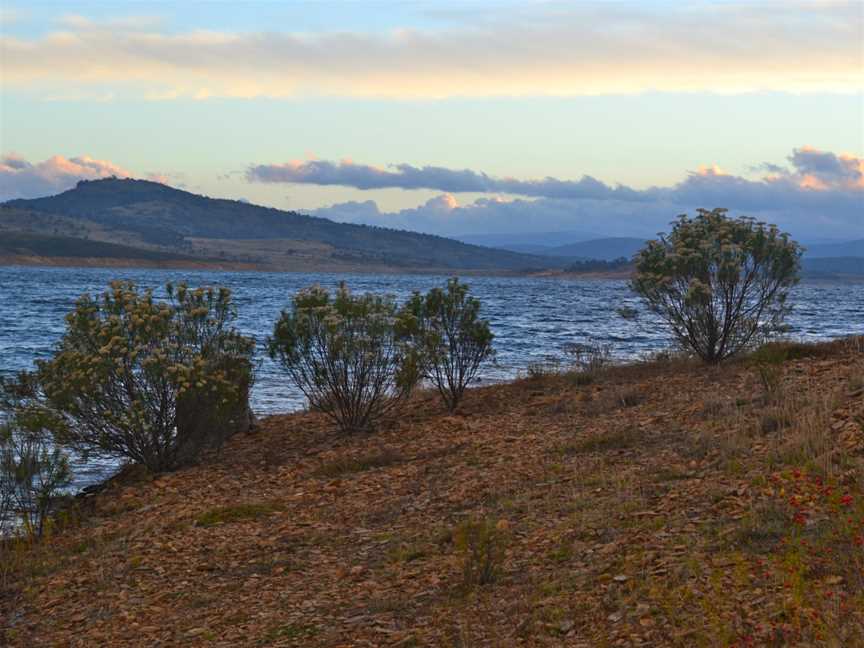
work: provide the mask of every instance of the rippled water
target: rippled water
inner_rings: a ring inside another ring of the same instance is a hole
[[[239,310],[238,328],[258,341],[260,365],[253,394],[253,407],[258,414],[289,411],[303,406],[302,396],[288,384],[281,372],[262,352],[273,323],[296,290],[314,283],[333,288],[343,279],[356,292],[370,291],[391,293],[401,300],[415,290],[426,290],[447,280],[444,276],[224,272],[134,269],[46,268],[0,267],[0,373],[30,368],[36,358],[46,358],[65,327],[63,317],[82,293],[100,293],[111,279],[129,279],[160,292],[165,283],[185,281],[190,285],[223,285],[232,289]],[[612,345],[614,356],[625,359],[666,347],[672,342],[655,317],[644,311],[623,280],[561,280],[549,278],[469,277],[472,293],[482,300],[482,314],[490,320],[498,353],[496,364],[485,369],[481,378],[486,381],[513,378],[531,362],[560,354],[566,343],[593,341]],[[851,334],[864,334],[864,283],[804,282],[793,291],[794,310],[790,320],[792,336],[807,339],[825,339]],[[90,464],[79,467],[77,485],[89,482],[109,469],[108,465]],[[624,320],[615,311],[625,304],[641,311],[637,320]]]

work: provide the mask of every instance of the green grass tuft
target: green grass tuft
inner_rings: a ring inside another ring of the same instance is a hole
[[[279,508],[272,503],[250,503],[233,506],[219,507],[209,510],[203,513],[196,518],[197,525],[207,527],[226,523],[257,519],[271,515]]]

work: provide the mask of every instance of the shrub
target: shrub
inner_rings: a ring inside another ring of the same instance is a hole
[[[481,364],[494,356],[493,337],[488,321],[479,318],[480,301],[468,295],[469,287],[453,278],[448,281],[445,289],[433,288],[424,296],[416,292],[405,306],[417,318],[419,346],[424,356],[426,377],[435,385],[449,411],[455,410],[467,387],[475,378]]]
[[[27,535],[41,537],[45,528],[45,524],[59,497],[71,481],[71,473],[67,456],[52,440],[50,433],[43,427],[44,420],[34,412],[23,409],[10,410],[6,401],[3,408],[5,421],[0,426],[0,534],[18,529],[19,520]]]
[[[562,370],[561,359],[555,356],[549,355],[543,359],[529,362],[526,367],[526,377],[531,380],[538,381],[550,377],[560,375]]]
[[[140,293],[131,282],[114,282],[98,301],[85,294],[80,298],[74,311],[67,316],[67,328],[52,360],[37,362],[37,380],[44,393],[46,406],[58,414],[64,424],[57,438],[83,452],[125,457],[155,472],[174,469],[197,458],[204,449],[220,446],[229,435],[248,427],[251,415],[247,401],[253,377],[252,355],[255,341],[242,336],[230,325],[237,316],[228,289],[167,287],[169,302],[156,302],[148,289]]]
[[[612,363],[611,345],[590,342],[588,343],[576,343],[565,345],[565,352],[569,357],[573,368],[577,373],[595,376],[608,367]]]
[[[399,311],[393,298],[369,294],[354,297],[343,283],[334,296],[319,286],[302,290],[294,296],[291,310],[283,312],[269,341],[269,355],[282,365],[295,385],[303,392],[312,408],[330,417],[345,432],[369,431],[408,397],[421,377],[421,357],[411,339],[416,333],[416,320],[405,311]]]
[[[463,555],[463,585],[468,589],[481,585],[485,585],[494,582],[498,575],[505,556],[507,541],[507,521],[501,520],[496,523],[487,519],[472,519],[462,523],[453,531],[453,539],[456,547]]]
[[[773,364],[763,363],[755,364],[755,369],[763,388],[766,398],[770,399],[777,396],[781,389],[783,374],[782,368]]]
[[[649,308],[667,322],[677,340],[707,362],[716,363],[738,353],[753,343],[782,329],[783,320],[788,312],[787,298],[790,288],[797,282],[802,248],[774,226],[769,226],[745,217],[734,219],[725,217],[726,209],[700,210],[697,217],[680,216],[669,235],[650,242],[636,257],[636,272],[632,288],[645,299]]]
[[[781,365],[788,361],[820,356],[826,353],[824,349],[817,345],[791,341],[774,341],[761,345],[748,357],[751,363],[756,364]]]

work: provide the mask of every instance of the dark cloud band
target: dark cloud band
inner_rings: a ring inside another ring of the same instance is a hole
[[[768,174],[756,180],[726,174],[713,167],[691,173],[682,181],[670,187],[656,187],[640,190],[621,185],[611,186],[587,175],[578,180],[564,180],[550,177],[534,180],[499,178],[474,170],[457,170],[434,166],[416,167],[405,163],[383,168],[349,162],[312,161],[252,166],[247,171],[247,179],[252,182],[307,184],[325,186],[343,186],[366,190],[394,188],[409,190],[427,189],[453,193],[488,193],[547,199],[613,201],[636,203],[723,204],[731,203],[742,208],[757,209],[799,208],[803,206],[847,209],[860,204],[864,191],[864,162],[859,158],[805,147],[793,150],[787,167],[771,164],[762,165]]]

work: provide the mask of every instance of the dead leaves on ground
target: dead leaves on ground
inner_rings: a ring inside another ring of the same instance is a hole
[[[473,389],[458,415],[445,415],[434,397],[422,396],[412,405],[410,415],[372,436],[339,437],[322,418],[310,413],[266,418],[257,431],[232,440],[219,455],[182,472],[117,484],[95,498],[81,525],[49,541],[55,559],[36,573],[23,574],[0,608],[10,645],[137,645],[236,646],[669,646],[741,644],[765,619],[765,611],[782,609],[783,588],[750,573],[755,560],[769,559],[786,527],[781,514],[770,509],[761,485],[777,464],[777,446],[786,428],[762,430],[757,378],[746,367],[618,371],[582,386],[562,377]],[[836,465],[848,488],[861,490],[864,404],[853,377],[863,375],[861,354],[838,351],[830,359],[801,359],[785,367],[784,388],[806,397],[816,391],[841,394],[830,415],[829,433],[845,463]],[[494,537],[487,558],[496,564],[465,565],[473,553],[487,560],[477,542]],[[480,540],[465,540],[466,529],[478,529]]]

